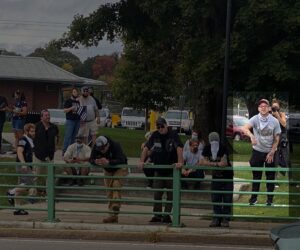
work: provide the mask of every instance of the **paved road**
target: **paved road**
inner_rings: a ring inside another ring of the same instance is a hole
[[[176,244],[167,244],[159,243],[161,244],[149,243],[127,242],[109,242],[97,241],[63,240],[31,239],[22,239],[16,238],[12,239],[6,238],[1,238],[0,241],[1,249],[10,250],[25,250],[23,249],[38,250],[42,249],[45,250],[80,250],[84,249],[93,250],[135,250],[183,250],[181,249],[190,250],[253,250],[257,249],[264,250],[270,250],[274,248],[261,247],[257,246],[253,247],[245,246],[229,246],[207,245]]]

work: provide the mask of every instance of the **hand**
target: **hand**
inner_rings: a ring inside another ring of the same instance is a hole
[[[222,167],[226,167],[227,165],[227,163],[223,161],[221,161],[217,163],[217,166]]]
[[[275,152],[274,151],[270,151],[267,155],[266,160],[267,163],[272,163],[273,161],[274,156]]]
[[[96,161],[94,162],[98,165],[108,165],[109,163],[109,161],[105,158],[103,157],[99,159],[94,160]]]
[[[183,164],[184,163],[178,163],[180,162],[176,163],[175,164],[175,168],[178,169],[182,168]]]
[[[253,136],[251,136],[250,139],[251,139],[251,143],[252,145],[256,145],[257,143],[257,141],[255,137]]]
[[[143,168],[144,170],[144,167],[145,163],[141,161],[138,163],[138,168],[142,170]]]

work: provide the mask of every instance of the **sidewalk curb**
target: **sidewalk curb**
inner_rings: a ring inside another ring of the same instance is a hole
[[[272,246],[272,241],[268,233],[264,230],[245,230],[221,228],[214,229],[210,228],[198,228],[191,230],[191,228],[176,228],[165,226],[150,225],[142,226],[111,224],[99,224],[77,223],[66,223],[34,222],[0,221],[0,237],[42,238],[61,239],[101,240],[126,241],[153,242],[192,243],[211,244],[234,245],[268,246]]]

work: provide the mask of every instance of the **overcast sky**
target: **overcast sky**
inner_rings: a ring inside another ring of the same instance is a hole
[[[116,0],[0,0],[0,49],[4,49],[18,53],[25,56],[32,52],[39,47],[44,47],[44,45],[53,39],[60,38],[63,33],[67,31],[67,26],[69,26],[73,19],[74,15],[79,14],[86,16],[98,8],[102,4],[110,2],[116,2]],[[97,48],[81,49],[71,51],[83,61],[88,57],[99,55],[110,54],[114,52],[121,52],[122,48],[122,44],[119,42],[111,44],[109,41],[102,41]]]

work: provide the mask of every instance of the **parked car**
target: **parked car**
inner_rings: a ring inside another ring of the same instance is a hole
[[[48,109],[48,110],[50,114],[50,122],[51,122],[58,125],[65,125],[66,121],[66,115],[63,110],[64,109]]]
[[[227,119],[226,136],[232,138],[237,141],[242,140],[246,140],[250,138],[243,132],[242,126],[243,127],[247,122],[248,124],[249,119],[243,116],[240,116],[234,115],[232,116],[228,116]]]
[[[143,110],[138,110],[134,109],[131,107],[125,107],[122,109],[121,116],[121,125],[123,128],[138,129],[144,129],[145,125],[145,111]]]
[[[187,110],[168,110],[165,114],[164,118],[166,119],[168,126],[172,128],[173,130],[177,130],[179,132],[183,132],[187,134],[191,134],[192,129],[194,124],[194,119],[190,118],[190,112]]]
[[[111,127],[112,125],[112,121],[110,111],[108,108],[101,108],[103,109],[99,110],[100,116],[100,127]]]

